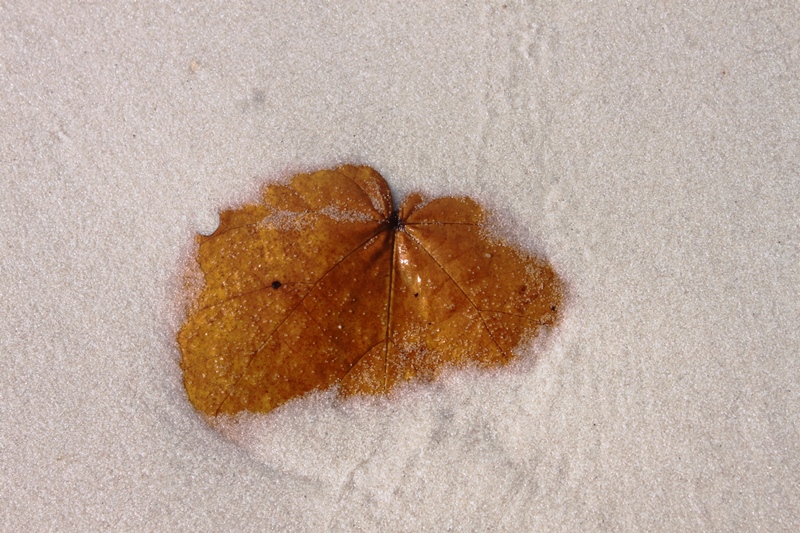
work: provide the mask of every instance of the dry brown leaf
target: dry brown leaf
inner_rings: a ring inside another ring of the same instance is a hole
[[[341,394],[381,394],[411,379],[433,380],[447,367],[506,365],[519,343],[534,336],[540,327],[555,324],[562,299],[561,282],[550,265],[487,235],[482,225],[486,217],[481,207],[469,198],[441,198],[425,203],[419,194],[411,194],[394,213],[388,184],[370,167],[346,166],[295,176],[288,185],[270,185],[263,191],[263,203],[221,213],[219,227],[210,237],[199,236],[198,262],[206,282],[178,335],[186,390],[193,405],[207,415],[232,414],[245,410],[263,413],[307,392],[337,386]]]

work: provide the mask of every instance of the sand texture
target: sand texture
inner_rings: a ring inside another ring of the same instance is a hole
[[[552,2],[137,2],[1,2],[0,21],[0,531],[66,531],[797,531],[800,525],[800,5],[794,2]],[[509,370],[450,374],[436,384],[405,387],[387,399],[339,402],[332,394],[311,394],[263,416],[246,416],[212,429],[189,403],[182,385],[177,342],[182,276],[195,233],[213,233],[220,211],[255,197],[262,185],[300,172],[346,164],[372,165],[387,179],[398,199],[416,190],[432,196],[468,194],[495,211],[495,223],[513,242],[548,257],[569,288],[561,325]]]

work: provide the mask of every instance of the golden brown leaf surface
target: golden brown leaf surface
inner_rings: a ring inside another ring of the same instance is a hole
[[[381,176],[369,167],[347,166],[295,176],[288,185],[271,185],[263,192],[263,203],[221,213],[219,227],[210,237],[199,236],[198,262],[206,282],[178,335],[186,391],[194,407],[211,416],[245,410],[264,413],[305,392],[337,386],[343,395],[386,393],[397,384],[414,379],[432,380],[447,367],[479,366],[490,367],[507,364],[520,342],[535,335],[539,327],[555,324],[562,297],[560,280],[550,265],[487,235],[482,208],[470,198],[439,198],[424,204],[420,196],[412,193],[394,214],[389,188]]]

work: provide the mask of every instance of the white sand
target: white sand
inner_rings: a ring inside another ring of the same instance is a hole
[[[253,8],[249,3],[115,3],[3,2],[0,6],[0,530],[342,531],[547,530],[798,530],[800,518],[800,6],[790,1],[782,9],[719,1],[683,8],[672,2],[590,5],[553,1],[527,5],[514,2],[453,2],[436,11],[430,1],[391,6],[364,1],[341,7],[300,5]],[[345,162],[370,163],[386,176],[399,196],[419,187],[432,194],[467,193],[491,205],[528,246],[546,252],[571,285],[569,315],[538,361],[498,375],[459,374],[434,386],[411,389],[391,400],[340,405],[324,395],[304,399],[253,423],[262,434],[235,432],[231,441],[208,427],[185,400],[174,339],[175,280],[194,232],[214,230],[217,211],[252,193],[266,180]]]

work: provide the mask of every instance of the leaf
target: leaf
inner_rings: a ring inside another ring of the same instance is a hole
[[[263,413],[307,392],[337,386],[341,395],[386,393],[400,383],[414,379],[433,380],[447,367],[497,367],[509,362],[518,344],[534,336],[541,327],[555,324],[562,296],[560,280],[550,265],[487,235],[484,210],[470,198],[441,198],[425,203],[419,194],[411,194],[394,213],[388,184],[370,167],[344,166],[295,176],[288,185],[271,185],[264,190],[263,203],[221,213],[219,227],[210,237],[199,236],[198,262],[206,282],[178,335],[186,390],[193,405],[207,415],[232,414],[245,410]]]

